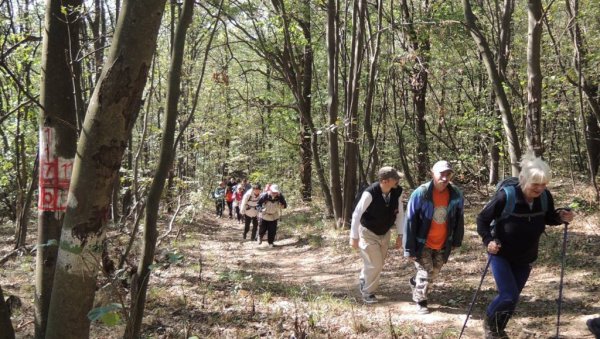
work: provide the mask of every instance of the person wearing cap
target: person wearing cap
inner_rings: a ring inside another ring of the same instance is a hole
[[[221,218],[222,217],[225,201],[225,187],[226,185],[224,181],[221,181],[218,186],[213,193],[213,198],[215,201],[216,214],[217,218]]]
[[[398,186],[400,175],[398,171],[391,166],[381,167],[378,173],[378,181],[367,187],[361,196],[353,212],[351,224],[350,244],[354,249],[359,249],[363,264],[359,277],[359,288],[364,302],[370,304],[378,301],[375,294],[380,282],[381,273],[387,253],[391,235],[391,229],[395,226],[397,233],[395,246],[398,250],[401,245],[402,224],[404,217],[404,211],[401,199],[402,193],[402,188]]]
[[[242,214],[244,215],[244,224],[243,239],[247,239],[247,234],[250,229],[250,225],[252,222],[251,240],[255,240],[257,232],[258,224],[258,212],[257,207],[258,201],[260,197],[261,191],[261,185],[259,184],[252,185],[252,189],[247,191],[243,196],[240,209]]]
[[[462,192],[454,185],[450,183],[453,173],[450,163],[446,161],[437,161],[431,169],[432,180],[419,186],[411,195],[407,207],[406,220],[404,226],[404,235],[403,239],[404,255],[414,262],[417,272],[409,281],[411,287],[413,300],[417,306],[417,313],[422,314],[429,313],[427,297],[430,285],[436,277],[444,264],[448,259],[452,249],[461,246],[464,233],[464,202]]]
[[[277,184],[271,184],[268,189],[268,191],[262,194],[258,200],[257,207],[261,212],[260,231],[259,229],[258,243],[261,244],[265,233],[267,233],[267,240],[270,247],[274,247],[274,243],[281,209],[287,208],[287,203]]]

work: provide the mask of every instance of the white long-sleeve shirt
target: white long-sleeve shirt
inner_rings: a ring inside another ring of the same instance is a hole
[[[362,193],[362,194],[360,199],[355,208],[352,216],[350,238],[353,239],[359,239],[359,231],[360,221],[364,212],[365,212],[371,203],[373,199],[372,195],[366,191]],[[405,218],[403,206],[401,198],[402,196],[401,194],[398,198],[398,213],[396,216],[395,224],[397,231],[397,235],[402,235],[403,231],[404,218]]]

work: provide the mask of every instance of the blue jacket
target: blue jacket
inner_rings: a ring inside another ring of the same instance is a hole
[[[403,244],[405,257],[420,257],[426,242],[430,228],[434,210],[433,199],[433,182],[431,181],[418,187],[411,195],[407,207],[404,229]],[[461,246],[464,233],[464,202],[462,192],[455,186],[448,184],[448,188],[450,191],[450,196],[447,215],[447,227],[448,229],[446,241],[443,248],[445,262],[447,260],[453,247]]]

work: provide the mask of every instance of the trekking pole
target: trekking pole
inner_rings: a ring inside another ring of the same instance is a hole
[[[560,319],[561,313],[562,300],[563,288],[563,281],[565,265],[566,257],[567,234],[569,222],[564,222],[563,240],[561,258],[561,270],[560,277],[559,292],[559,296],[557,301],[558,305],[557,317],[556,330],[556,338],[559,338]]]
[[[478,287],[474,294],[467,313],[466,318],[461,330],[459,337],[459,339],[462,337],[464,331],[469,318],[476,300],[478,292],[480,291],[483,282],[488,270],[491,260],[491,256],[489,253],[488,256],[487,262],[480,280],[479,286]]]

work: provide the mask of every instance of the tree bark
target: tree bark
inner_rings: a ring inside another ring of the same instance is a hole
[[[338,137],[338,111],[339,105],[338,74],[339,66],[338,62],[339,58],[338,47],[338,5],[337,0],[327,0],[327,28],[326,32],[327,44],[328,76],[328,86],[327,84],[328,98],[327,105],[329,120],[329,125],[327,129],[328,143],[328,148],[330,160],[330,181],[332,200],[333,213],[336,221],[336,227],[343,227],[342,205],[343,206],[340,178],[340,167]]]
[[[129,320],[125,332],[124,338],[140,338],[140,333],[148,284],[150,279],[150,266],[153,262],[157,238],[157,222],[160,200],[167,177],[172,167],[174,154],[173,149],[178,112],[178,103],[180,96],[180,87],[185,41],[187,30],[192,20],[194,0],[184,0],[181,17],[178,23],[174,37],[167,92],[166,117],[164,127],[158,166],[148,194],[145,219],[142,259],[138,265],[137,272],[133,278],[131,293],[132,303]]]
[[[542,141],[541,121],[542,117],[542,75],[540,62],[542,29],[542,7],[541,0],[528,0],[528,39],[527,50],[528,98],[528,106],[526,118],[526,137],[528,150],[533,152],[537,156],[541,156],[544,152]]]
[[[365,134],[368,144],[368,157],[366,173],[369,182],[374,182],[376,179],[375,175],[379,165],[379,153],[376,140],[373,131],[372,115],[373,113],[373,104],[377,82],[379,65],[378,60],[380,52],[381,33],[383,29],[383,0],[378,0],[377,5],[377,24],[375,36],[370,38],[371,43],[370,46],[371,54],[369,58],[369,67],[368,82],[366,90],[364,109],[365,109],[364,122],[364,128]]]
[[[59,1],[51,0],[46,5],[42,60],[42,80],[40,92],[40,102],[43,108],[40,112],[39,149],[39,178],[38,229],[35,282],[36,289],[34,298],[35,310],[35,338],[44,338],[46,330],[58,250],[57,245],[60,238],[73,162],[75,156],[77,137],[77,104],[75,84],[81,80],[71,77],[71,62],[76,63],[73,57],[79,50],[79,23],[76,19],[80,14],[76,8],[82,5],[82,0]],[[68,11],[63,14],[64,7]]]
[[[108,218],[113,182],[119,170],[128,139],[140,108],[142,94],[146,83],[151,61],[156,45],[157,36],[166,0],[147,0],[145,1],[125,1],[121,10],[111,47],[102,74],[91,98],[78,144],[59,247],[59,251],[47,325],[46,339],[89,338],[89,320],[86,313],[92,309],[100,251]]]
[[[430,45],[429,32],[417,32],[414,25],[414,20],[406,0],[401,0],[401,10],[403,21],[408,23],[403,32],[405,42],[405,50],[415,57],[410,77],[410,81],[412,93],[412,100],[415,116],[414,127],[417,146],[416,151],[417,180],[421,182],[425,181],[429,175],[429,163],[428,146],[426,132],[426,98],[428,83],[428,66]],[[428,2],[425,2],[425,12],[429,12],[429,7]]]
[[[344,202],[343,207],[344,225],[350,227],[351,217],[353,212],[352,207],[357,188],[358,148],[358,113],[361,67],[362,69],[365,23],[367,0],[355,0],[353,8],[352,29],[352,44],[350,64],[350,71],[348,77],[346,96],[346,114],[345,123],[346,127],[345,146],[345,160],[344,185]]]

